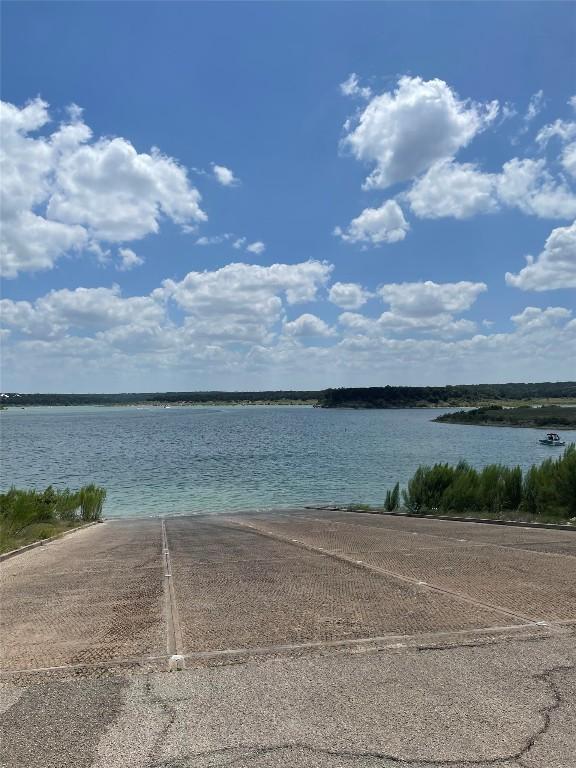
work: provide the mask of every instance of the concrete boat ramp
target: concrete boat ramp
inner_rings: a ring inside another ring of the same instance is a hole
[[[275,512],[108,521],[4,561],[0,570],[2,641],[0,764],[10,768],[206,768],[210,767],[405,768],[574,768],[576,761],[576,532],[300,509]]]

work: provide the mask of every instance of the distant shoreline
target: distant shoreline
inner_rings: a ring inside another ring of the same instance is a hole
[[[255,405],[266,406],[311,406],[328,409],[344,408],[355,409],[464,408],[498,404],[503,405],[576,403],[576,382],[545,382],[541,383],[518,383],[433,386],[416,387],[412,386],[346,387],[317,390],[273,390],[227,391],[214,390],[194,391],[100,393],[23,393],[15,392],[1,393],[0,405],[10,408],[37,406],[109,406],[160,407],[207,406],[211,407]]]
[[[439,416],[432,421],[443,424],[458,424],[468,426],[508,427],[556,430],[569,430],[576,429],[576,407],[555,405],[536,407],[523,406],[512,408],[505,408],[494,405],[467,411],[460,411]]]

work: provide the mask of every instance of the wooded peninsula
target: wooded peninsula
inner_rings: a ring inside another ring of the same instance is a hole
[[[512,408],[506,408],[496,405],[492,405],[476,409],[446,414],[437,417],[434,421],[444,423],[486,426],[526,427],[548,429],[576,429],[576,407],[564,407],[556,405],[536,407],[524,406]]]

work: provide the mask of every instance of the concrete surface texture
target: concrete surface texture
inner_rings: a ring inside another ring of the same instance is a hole
[[[338,768],[355,766],[569,768],[576,766],[576,533],[294,509],[288,512],[108,522],[6,561],[0,568],[2,679],[0,689],[0,764],[9,768],[184,768],[216,766]],[[183,654],[185,670],[168,673],[170,655]]]

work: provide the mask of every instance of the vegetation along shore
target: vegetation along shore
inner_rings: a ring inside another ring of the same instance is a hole
[[[512,408],[507,408],[497,405],[491,405],[476,409],[446,414],[437,417],[434,421],[442,423],[487,426],[526,427],[548,429],[576,429],[576,407],[563,407],[556,405],[537,407],[524,406]]]
[[[399,484],[387,492],[383,511],[392,512],[402,508],[414,514],[475,515],[500,519],[519,519],[529,521],[562,523],[567,522],[576,522],[576,445],[570,445],[559,457],[549,458],[539,465],[533,465],[524,473],[519,466],[509,467],[498,464],[491,464],[478,471],[463,460],[456,465],[440,464],[419,467],[404,489],[400,490]],[[355,511],[372,511],[365,507],[357,506]]]
[[[223,391],[144,393],[2,393],[2,405],[9,407],[98,405],[102,406],[131,405],[149,406],[200,405],[220,406],[227,405],[313,405],[322,408],[386,409],[391,408],[460,407],[476,407],[489,404],[566,403],[576,403],[576,382],[544,382],[536,383],[477,384],[431,387],[389,386],[361,388],[333,388],[322,390],[295,390],[227,392]]]
[[[10,551],[34,542],[58,535],[84,524],[101,520],[103,504],[106,496],[106,490],[91,483],[76,491],[68,490],[55,490],[50,486],[43,491],[12,489],[0,495],[0,553]]]

